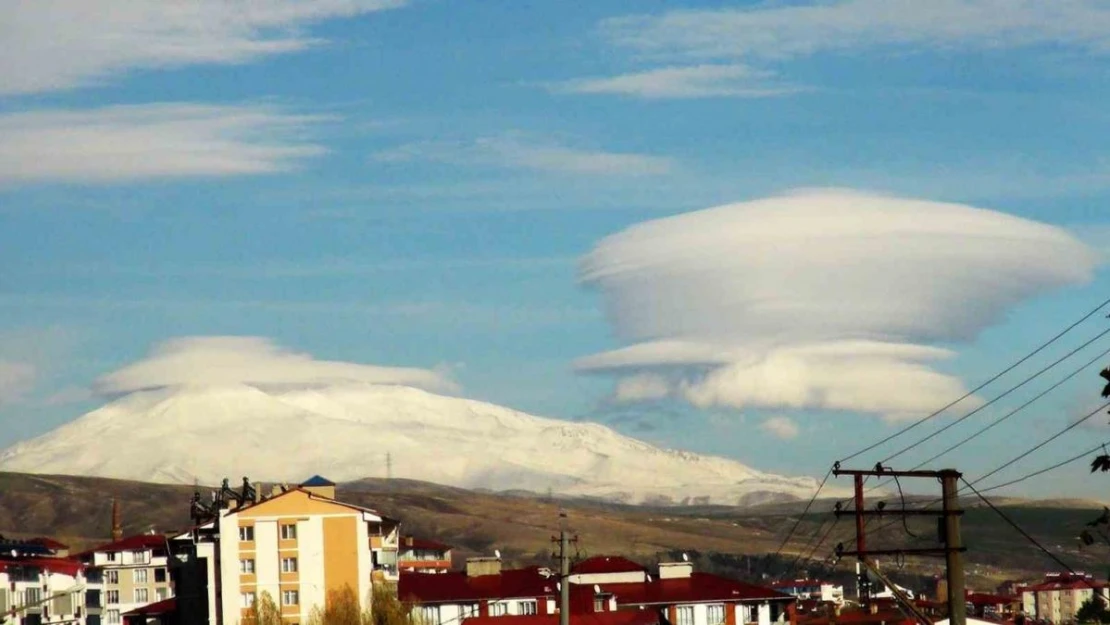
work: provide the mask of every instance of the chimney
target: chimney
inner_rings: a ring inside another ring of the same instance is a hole
[[[279,495],[285,491],[280,484],[272,484],[270,495],[272,497]]]
[[[112,522],[111,535],[113,541],[118,541],[122,539],[123,535],[121,520],[121,512],[118,500],[113,497],[112,506]]]
[[[466,562],[466,573],[467,577],[473,577],[489,575],[499,575],[501,572],[501,562],[499,558],[493,557],[476,557],[472,558],[468,558]]]
[[[334,500],[336,496],[336,487],[335,483],[321,476],[317,475],[311,478],[300,485],[302,489],[314,495]]]
[[[414,537],[412,536],[408,536],[404,538],[405,544],[405,546],[412,547],[414,544]]]

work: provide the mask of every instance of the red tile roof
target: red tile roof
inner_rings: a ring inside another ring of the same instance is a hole
[[[439,551],[447,551],[453,548],[449,545],[432,540],[410,537],[405,537],[400,544],[401,548],[406,548]]]
[[[654,579],[650,582],[606,584],[601,585],[602,591],[614,593],[619,605],[655,605],[719,601],[784,600],[794,601],[794,597],[770,588],[762,587],[710,574],[694,572],[688,578]]]
[[[581,561],[575,564],[572,568],[572,573],[581,574],[597,574],[612,573],[635,572],[646,572],[646,568],[639,564],[620,556],[595,556]]]
[[[40,545],[54,551],[67,550],[69,546],[60,542],[47,537],[40,537],[29,540],[28,543]]]
[[[621,610],[621,611],[577,614],[573,617],[575,625],[658,625],[661,621],[658,613],[653,610]],[[546,615],[475,617],[464,619],[461,625],[556,625],[559,621],[559,614]]]
[[[538,566],[522,569],[503,570],[499,575],[468,576],[465,572],[452,572],[440,574],[401,573],[398,585],[398,597],[405,602],[430,603],[447,603],[468,602],[491,599],[551,596],[555,594],[557,580],[555,576],[543,577]]]
[[[138,551],[148,549],[167,548],[167,536],[156,534],[141,534],[124,538],[118,541],[98,546],[76,555],[73,557],[83,557],[88,556],[94,553],[105,553],[129,551]]]
[[[143,606],[131,611],[124,613],[122,617],[145,616],[151,616],[169,613],[176,611],[176,598],[169,598]]]
[[[43,569],[50,572],[65,574],[71,576],[75,576],[86,567],[84,564],[74,559],[66,558],[36,557],[26,557],[28,558],[8,559],[0,559],[0,572],[16,567],[34,567]]]

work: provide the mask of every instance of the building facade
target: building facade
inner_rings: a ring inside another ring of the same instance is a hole
[[[451,546],[431,540],[422,539],[411,536],[407,536],[401,539],[398,554],[398,572],[445,573],[451,570],[453,564],[451,550]]]
[[[1047,575],[1042,583],[1024,587],[1022,591],[1022,609],[1027,616],[1057,624],[1073,622],[1081,606],[1097,594],[1110,604],[1110,584],[1094,580],[1092,576],[1083,573],[1073,574],[1064,574],[1052,573]]]
[[[102,620],[105,625],[118,625],[122,623],[122,614],[153,603],[165,600],[173,596],[173,586],[169,575],[168,544],[165,536],[156,534],[143,534],[129,537],[91,549],[74,557],[88,567],[88,575],[102,583]]]
[[[100,625],[100,584],[85,578],[85,566],[75,560],[45,556],[28,556],[13,550],[0,559],[0,621],[8,625]]]
[[[334,484],[318,476],[297,487],[276,489],[271,495],[255,501],[231,502],[214,517],[173,538],[176,580],[179,590],[176,605],[179,622],[238,625],[265,592],[278,607],[285,622],[294,625],[306,622],[313,608],[324,607],[330,592],[350,588],[367,608],[373,584],[394,582],[398,579],[397,562],[400,524],[367,508],[336,501]]]

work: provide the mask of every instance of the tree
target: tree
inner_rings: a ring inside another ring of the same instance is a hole
[[[254,601],[242,620],[243,625],[282,625],[282,619],[280,610],[269,593],[264,590]]]
[[[307,625],[420,625],[418,620],[412,619],[409,609],[399,601],[394,590],[384,583],[373,584],[368,609],[362,610],[356,591],[347,585],[340,589],[329,591],[324,608],[317,606],[312,609]]]
[[[1082,604],[1076,615],[1076,621],[1081,624],[1094,623],[1110,623],[1110,609],[1108,609],[1105,602],[1097,597],[1092,597]]]

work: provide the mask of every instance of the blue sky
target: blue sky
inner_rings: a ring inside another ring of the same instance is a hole
[[[940,327],[923,320],[905,332],[875,327],[863,316],[835,337],[809,322],[812,342],[880,337],[901,347],[952,349],[934,370],[969,389],[1108,297],[1110,276],[1103,262],[1110,238],[1110,164],[1104,150],[1110,130],[1110,10],[1091,0],[1020,4],[975,0],[712,3],[445,1],[434,0],[139,4],[95,0],[45,5],[0,0],[0,42],[0,320],[0,447],[44,432],[104,402],[92,389],[98,379],[181,337],[252,335],[322,360],[449,370],[459,393],[544,415],[597,420],[656,443],[733,457],[767,471],[820,474],[836,459],[900,425],[884,404],[776,400],[765,393],[700,395],[675,389],[622,404],[613,381],[628,377],[628,364],[584,372],[581,359],[640,342],[675,337],[672,318],[645,335],[621,305],[688,297],[713,313],[714,298],[779,261],[722,254],[685,260],[701,291],[661,288],[668,266],[628,286],[582,280],[579,261],[609,236],[645,222],[727,203],[751,201],[800,189],[842,188],[866,198],[893,196],[891,211],[907,210],[921,227],[956,216],[941,203],[970,205],[1070,230],[1076,240],[1056,245],[1045,231],[1016,231],[999,216],[949,237],[919,266],[921,274],[966,262],[999,278],[954,286],[915,279],[888,299],[927,302],[939,292],[954,302]],[[955,457],[972,476],[991,467],[1097,405],[1098,379],[1085,373]],[[780,233],[820,261],[823,247],[806,245],[807,225],[841,206],[842,193],[819,191],[797,208]],[[722,304],[712,328],[698,327],[697,340],[774,354],[727,319],[739,309]],[[1032,494],[1106,492],[1078,466],[1024,486]],[[1006,475],[1049,464],[1110,433],[1083,426]],[[1098,314],[1029,367],[1033,370],[1106,328]],[[934,452],[1022,401],[1017,394],[932,446]],[[654,261],[655,242],[646,239],[627,257],[614,250],[603,262]],[[902,260],[896,239],[871,250],[877,266]],[[704,220],[686,223],[695,242],[718,228]],[[833,291],[810,318],[828,314],[845,302]],[[855,286],[870,282],[855,265],[839,275]],[[706,369],[686,361],[675,385]],[[856,220],[870,221],[849,205],[843,219]],[[661,371],[656,360],[630,374]],[[876,387],[891,383],[869,370]],[[834,364],[859,362],[856,351]]]

